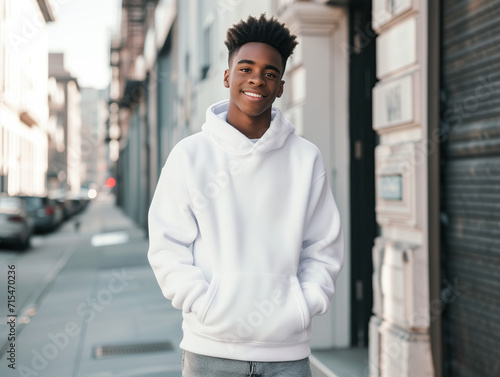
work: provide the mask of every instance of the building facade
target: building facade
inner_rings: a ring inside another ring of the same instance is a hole
[[[79,195],[84,172],[82,164],[82,130],[81,107],[81,94],[76,78],[66,71],[64,65],[64,55],[60,53],[49,53],[49,75],[55,94],[50,103],[50,122],[52,126],[53,136],[50,140],[50,155],[48,177],[51,190],[62,190],[73,195]]]
[[[275,103],[296,127],[296,133],[314,142],[321,151],[339,208],[346,237],[346,259],[331,310],[313,322],[313,349],[327,349],[333,358],[337,349],[366,349],[366,353],[353,366],[350,376],[391,377],[498,376],[498,296],[496,288],[499,271],[498,171],[500,123],[498,59],[500,55],[497,40],[500,11],[498,2],[466,0],[460,2],[417,0],[353,0],[309,1],[275,0],[246,2],[237,0],[123,1],[122,32],[112,50],[114,89],[111,105],[119,131],[114,131],[118,153],[117,170],[120,203],[134,219],[146,227],[147,210],[162,167],[172,147],[184,137],[200,130],[207,106],[228,96],[222,80],[228,54],[224,43],[227,28],[249,15],[277,15],[298,37],[299,45],[287,65],[284,96]],[[334,376],[335,362],[330,367],[313,352],[314,373],[318,376]]]
[[[80,105],[81,109],[81,186],[87,188],[91,187],[95,189],[104,187],[107,176],[109,175],[108,168],[109,163],[108,158],[107,147],[105,143],[106,137],[106,120],[108,116],[108,108],[107,99],[108,95],[107,90],[102,90],[91,88],[80,88],[81,101]]]
[[[429,81],[429,58],[428,9],[426,1],[402,1],[390,3],[382,1],[373,1],[372,24],[378,35],[376,42],[376,72],[378,81],[373,91],[374,104],[373,129],[377,132],[380,141],[375,150],[376,207],[377,221],[381,228],[381,235],[376,238],[373,250],[374,276],[374,311],[370,324],[370,359],[375,375],[434,376],[436,371],[434,367],[430,331],[431,319],[430,272],[431,232],[429,219],[431,215],[430,168],[426,147],[429,137],[430,126],[428,117]]]
[[[47,190],[46,184],[48,147],[47,124],[49,111],[47,98],[48,46],[46,23],[55,20],[48,0],[21,0],[1,0],[0,5],[0,192],[6,192],[11,195],[21,194],[30,195],[44,195]]]
[[[381,141],[375,149],[376,211],[381,233],[373,247],[374,279],[374,314],[370,323],[370,360],[374,376],[496,376],[500,371],[498,348],[498,294],[495,288],[500,271],[498,198],[500,113],[496,104],[500,99],[498,67],[500,52],[497,41],[500,10],[499,2],[467,0],[459,2],[402,0],[394,2],[373,0],[372,22],[376,32],[377,82],[373,92],[374,104],[373,127]]]

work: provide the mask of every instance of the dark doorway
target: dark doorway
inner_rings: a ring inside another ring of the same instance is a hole
[[[352,2],[350,9],[349,40],[350,98],[349,102],[350,122],[350,151],[351,237],[351,341],[353,346],[363,347],[368,345],[368,325],[372,312],[373,299],[372,280],[373,267],[372,260],[372,251],[374,240],[377,235],[377,226],[375,216],[374,149],[377,141],[375,132],[372,127],[372,90],[376,81],[375,60],[375,33],[371,27],[371,0]]]

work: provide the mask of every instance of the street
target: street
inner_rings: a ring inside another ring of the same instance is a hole
[[[0,345],[1,349],[0,376],[59,376],[63,377],[104,376],[180,376],[181,353],[178,347],[181,336],[181,316],[162,295],[146,258],[148,242],[143,232],[114,205],[112,196],[102,194],[84,212],[66,223],[54,233],[34,236],[31,249],[23,252],[0,247],[0,263],[1,267],[0,314],[3,318],[0,325]]]

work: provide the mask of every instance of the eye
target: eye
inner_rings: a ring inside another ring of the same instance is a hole
[[[278,77],[274,74],[269,72],[265,74],[267,75],[265,76],[271,77],[269,78],[274,78]]]
[[[250,69],[248,68],[241,68],[240,71],[245,72],[250,72]]]

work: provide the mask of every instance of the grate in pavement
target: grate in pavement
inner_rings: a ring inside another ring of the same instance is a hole
[[[94,358],[103,358],[113,356],[119,356],[126,355],[147,353],[160,352],[172,351],[174,346],[169,342],[159,342],[155,343],[139,343],[135,344],[115,345],[102,345],[94,347]]]

